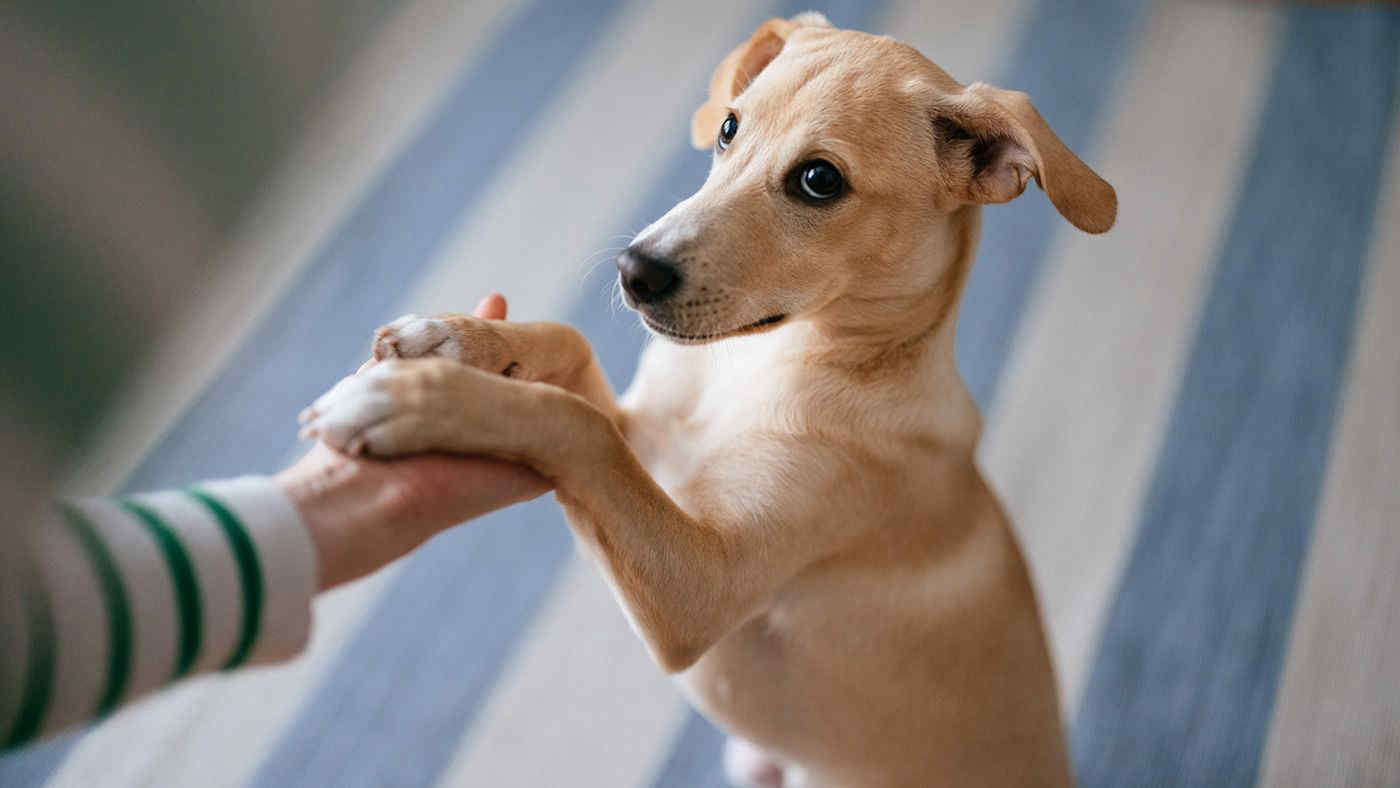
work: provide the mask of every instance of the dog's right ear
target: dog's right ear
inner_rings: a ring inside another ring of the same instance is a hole
[[[808,26],[831,27],[830,22],[819,13],[807,12],[789,19],[773,18],[763,23],[748,40],[733,51],[722,61],[712,76],[708,99],[695,112],[692,118],[692,145],[698,149],[708,149],[713,145],[720,125],[728,113],[728,106],[781,51],[789,35],[799,27]]]

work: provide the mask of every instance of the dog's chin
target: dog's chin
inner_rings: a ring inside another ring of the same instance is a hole
[[[709,343],[733,337],[759,333],[772,329],[787,319],[787,314],[776,314],[732,329],[717,331],[696,331],[668,325],[650,316],[644,311],[639,311],[642,321],[647,328],[657,335],[677,344],[691,345]]]

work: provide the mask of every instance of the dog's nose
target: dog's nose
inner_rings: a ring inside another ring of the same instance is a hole
[[[616,262],[622,286],[637,303],[651,303],[663,299],[677,288],[680,280],[679,273],[675,267],[666,261],[647,254],[635,248],[629,248],[618,257]]]

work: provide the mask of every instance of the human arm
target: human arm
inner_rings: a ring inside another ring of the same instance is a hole
[[[548,490],[547,484],[530,470],[497,460],[424,455],[391,462],[346,457],[320,445],[276,477],[250,477],[118,500],[88,499],[53,507],[0,555],[0,750],[103,715],[167,683],[199,673],[278,661],[298,654],[310,633],[310,601],[316,592],[367,574],[399,557],[445,528]],[[478,314],[504,314],[500,298],[484,303]]]

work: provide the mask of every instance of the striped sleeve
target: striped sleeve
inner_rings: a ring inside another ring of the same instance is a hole
[[[7,558],[5,578],[0,580],[0,620],[7,642],[0,663],[0,749],[18,746],[30,740],[108,714],[117,707],[185,675],[281,660],[298,654],[308,639],[311,621],[310,604],[317,585],[317,569],[311,541],[294,507],[271,478],[246,477],[118,500],[94,499],[60,503],[30,533],[18,560]]]

